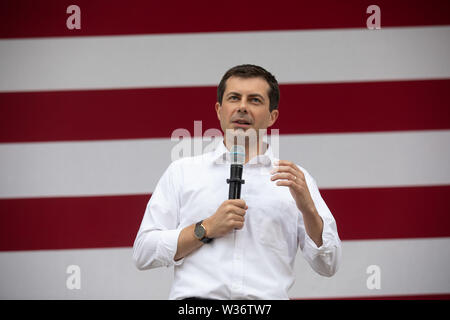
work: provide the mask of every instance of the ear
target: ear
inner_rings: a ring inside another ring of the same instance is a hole
[[[220,115],[221,106],[218,101],[217,103],[216,101],[215,108],[217,115],[217,117],[219,121],[221,120]]]
[[[277,109],[273,110],[270,114],[270,121],[268,127],[271,127],[276,121],[279,115],[279,111]]]

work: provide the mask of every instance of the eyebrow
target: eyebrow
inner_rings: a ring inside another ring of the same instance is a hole
[[[262,101],[266,101],[265,100],[263,96],[257,93],[253,93],[248,95],[250,97],[258,97],[262,99]],[[228,98],[230,95],[234,95],[241,96],[243,95],[237,92],[231,92],[226,95]]]

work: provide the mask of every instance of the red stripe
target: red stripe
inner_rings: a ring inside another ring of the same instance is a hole
[[[279,30],[332,28],[366,28],[366,21],[369,16],[366,12],[368,6],[375,3],[371,0],[348,0],[344,1],[330,0],[314,1],[280,0],[276,2],[256,0],[230,0],[225,3],[216,3],[207,0],[187,1],[158,1],[136,0],[131,1],[83,0],[72,1],[60,0],[35,1],[31,0],[1,0],[0,5],[0,38],[72,36],[111,35],[165,33],[234,31]],[[381,27],[404,26],[441,25],[450,24],[450,5],[448,0],[378,0],[374,2],[381,8]],[[71,15],[66,13],[67,7],[75,3],[81,8],[81,30],[69,30],[66,26],[66,20]]]
[[[24,250],[114,247],[131,246],[137,233],[149,196],[137,196],[84,197],[70,198],[48,198],[0,200],[0,250]]]
[[[450,237],[450,201],[450,186],[430,186],[428,187],[397,187],[385,188],[325,190],[321,191],[322,196],[332,212],[337,222],[339,235],[345,240],[403,238],[438,237]]]
[[[149,196],[138,195],[132,196],[85,197],[61,198],[11,199],[0,200],[0,251],[21,250],[90,248],[105,247],[128,247],[133,245]],[[322,190],[322,195],[336,219],[341,240],[437,237],[450,237],[450,202],[450,186],[433,187],[389,188]]]
[[[210,128],[220,128],[214,108],[216,97],[216,87],[190,87],[186,88],[166,88],[111,90],[0,93],[0,142],[21,142],[152,138],[169,137],[176,128],[187,128],[193,136],[194,120],[202,120],[203,132]],[[360,83],[306,84],[281,85],[280,116],[277,122],[272,128],[279,128],[281,134],[364,132],[376,131],[450,129],[450,80],[430,80],[423,81],[366,82]]]

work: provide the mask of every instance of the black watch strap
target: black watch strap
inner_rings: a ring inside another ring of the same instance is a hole
[[[214,238],[210,238],[204,237],[204,238],[199,241],[201,241],[206,244],[211,242],[213,239]]]

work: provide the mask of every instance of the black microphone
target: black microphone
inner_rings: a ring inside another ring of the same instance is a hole
[[[243,165],[245,162],[245,148],[239,145],[235,145],[231,148],[230,155],[231,159],[230,174],[230,179],[226,180],[229,185],[229,199],[240,199],[241,188],[241,184],[244,184],[245,182],[242,178],[243,169]]]

